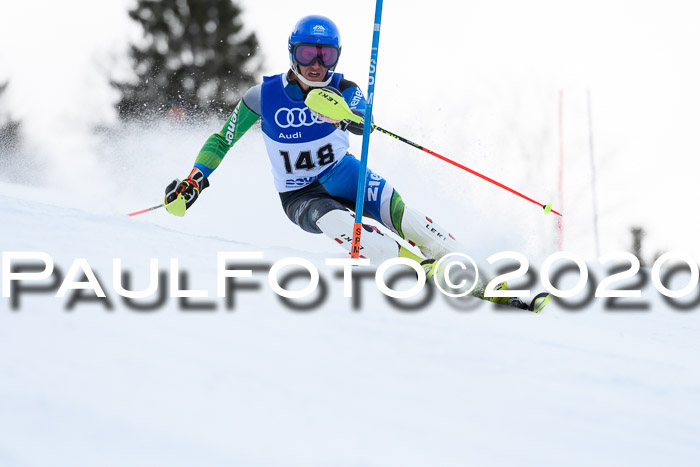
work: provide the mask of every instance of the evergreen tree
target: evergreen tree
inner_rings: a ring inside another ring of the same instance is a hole
[[[121,93],[121,99],[117,105],[120,118],[125,119],[148,115],[181,112],[191,115],[213,114],[220,109],[227,111],[255,81],[254,76],[258,69],[250,70],[247,65],[258,50],[258,41],[254,33],[242,34],[243,26],[240,19],[241,9],[230,0],[138,0],[137,5],[128,14],[143,27],[145,40],[141,45],[131,45],[131,56],[134,62],[135,82],[111,82]]]

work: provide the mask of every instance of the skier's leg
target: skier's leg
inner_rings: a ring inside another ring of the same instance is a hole
[[[466,251],[447,230],[432,219],[405,205],[400,195],[387,180],[370,170],[368,174],[368,180],[365,198],[365,209],[369,215],[380,222],[399,236],[418,248],[428,261],[419,258],[415,260],[422,263],[429,278],[436,274],[439,282],[445,284],[442,272],[434,270],[438,260],[449,253]],[[359,169],[359,161],[352,156],[346,156],[328,176],[323,178],[321,182],[331,195],[348,200],[352,198],[356,192],[357,176]],[[471,294],[482,299],[485,286],[492,276],[478,257],[479,281]],[[467,273],[466,279],[469,284],[473,283],[474,275]],[[451,292],[459,293],[459,289]]]
[[[399,254],[401,247],[396,241],[380,232],[380,230],[367,224],[363,224],[363,230],[361,238],[360,251],[360,257],[369,258],[373,264],[377,265],[389,259],[396,258]],[[320,230],[335,241],[349,253],[351,252],[351,247],[353,238],[352,231],[354,224],[354,214],[350,211],[346,209],[334,209],[323,215],[316,223]]]
[[[318,234],[323,233],[349,252],[351,251],[352,231],[354,224],[354,215],[342,203],[330,196],[325,188],[317,181],[307,187],[291,192],[281,194],[283,207],[290,220],[308,232]],[[381,233],[379,229],[363,224],[363,230],[360,255],[368,258],[375,264],[379,264],[384,261],[399,256],[407,256],[420,261],[421,259],[404,249],[392,238]]]
[[[369,170],[367,188],[365,196],[365,209],[370,216],[380,222],[399,236],[419,248],[427,260],[414,255],[413,259],[421,263],[426,271],[428,277],[437,276],[439,282],[445,285],[444,276],[434,268],[440,258],[452,252],[466,251],[446,229],[418,211],[406,206],[398,192],[383,177]],[[319,180],[328,193],[335,198],[354,205],[359,169],[359,162],[353,155],[346,155],[334,169]],[[484,263],[483,258],[476,258],[479,274],[479,280],[471,294],[476,297],[498,303],[520,307],[524,304],[517,299],[503,298],[499,297],[487,298],[483,295],[486,284],[495,276],[489,265]],[[408,256],[409,251],[402,247],[398,250],[398,256]],[[508,289],[508,285],[504,282],[495,286],[496,290]],[[339,223],[355,221],[337,215]],[[383,250],[382,255],[390,253],[396,249]],[[365,234],[363,233],[361,245],[365,245]],[[451,291],[459,294],[459,289]],[[390,257],[397,257],[396,252]],[[327,228],[329,237],[331,229]],[[469,284],[474,283],[467,278]],[[351,245],[347,242],[347,249]]]
[[[383,201],[381,211],[386,220],[397,234],[411,243],[416,245],[427,258],[438,259],[450,253],[459,251],[464,249],[449,231],[437,223],[431,218],[405,205],[399,194],[395,189],[391,188],[391,195]]]
[[[369,169],[365,197],[365,209],[369,215],[401,237],[418,247],[427,258],[434,258],[438,259],[451,252],[458,251],[462,249],[449,232],[431,219],[415,210],[406,207],[401,197],[388,181]],[[349,200],[354,206],[360,162],[353,155],[346,155],[332,171],[319,180],[333,198]]]

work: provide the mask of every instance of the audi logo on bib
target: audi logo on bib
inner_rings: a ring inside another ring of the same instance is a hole
[[[324,123],[318,120],[317,116],[308,112],[308,108],[280,108],[275,114],[275,123],[281,128],[298,128],[304,126],[312,126],[317,123]]]

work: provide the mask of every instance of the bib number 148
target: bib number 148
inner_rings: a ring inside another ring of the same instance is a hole
[[[299,153],[293,165],[288,151],[280,151],[280,155],[283,157],[286,173],[291,174],[296,170],[311,170],[317,166],[323,166],[332,163],[335,159],[331,144],[327,144],[316,151],[316,162],[313,161],[311,151],[303,151]]]

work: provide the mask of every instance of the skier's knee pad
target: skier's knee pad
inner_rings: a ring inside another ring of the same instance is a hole
[[[383,191],[380,207],[380,218],[381,222],[395,233],[404,239],[404,234],[401,226],[404,213],[405,205],[399,193],[394,188],[388,187],[392,189]]]
[[[329,197],[301,197],[285,206],[285,211],[290,220],[301,227],[305,231],[316,234],[322,233],[317,224],[318,220],[331,211],[336,210],[345,210],[345,207],[337,201]]]

